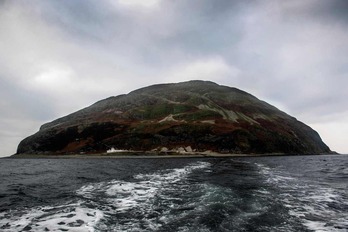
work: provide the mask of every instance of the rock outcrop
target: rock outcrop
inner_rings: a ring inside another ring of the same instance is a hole
[[[308,126],[265,102],[241,90],[204,81],[191,81],[175,84],[161,84],[139,89],[128,94],[107,98],[76,112],[43,125],[37,133],[23,140],[18,147],[17,154],[38,154],[47,153],[51,154],[88,153],[105,152],[111,148],[126,150],[146,151],[166,149],[188,148],[198,152],[209,150],[224,153],[265,153],[308,154],[331,153],[330,149],[323,142],[317,132]]]

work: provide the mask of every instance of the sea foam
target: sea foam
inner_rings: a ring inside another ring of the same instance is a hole
[[[268,183],[279,189],[279,200],[283,202],[283,205],[288,208],[290,215],[299,219],[305,227],[311,230],[323,232],[335,231],[340,232],[345,232],[348,227],[347,215],[341,210],[336,210],[332,205],[338,205],[342,207],[348,207],[347,202],[344,202],[343,192],[330,188],[331,187],[318,186],[313,182],[309,182],[295,177],[291,177],[290,174],[282,170],[273,169],[262,164],[257,164],[261,173],[265,176]]]
[[[14,210],[0,213],[0,225],[1,231],[7,232],[20,231],[72,231],[76,232],[95,231],[140,231],[144,226],[150,230],[156,230],[160,225],[152,219],[150,214],[154,212],[153,208],[155,196],[167,197],[161,193],[164,189],[169,189],[185,178],[196,169],[201,169],[209,166],[209,163],[203,162],[199,162],[182,168],[165,170],[161,170],[155,173],[147,174],[138,174],[133,177],[133,181],[115,180],[105,182],[93,183],[83,186],[76,191],[76,201],[68,202],[60,205],[42,206],[31,208]],[[124,214],[131,210],[136,211],[144,215],[145,220],[131,219],[125,218]],[[120,220],[123,224],[115,223],[110,229],[106,223],[111,220],[117,221]],[[112,218],[118,215],[120,218]]]
[[[56,206],[47,206],[18,211],[3,212],[0,216],[1,220],[0,225],[1,231],[7,232],[18,231],[73,231],[80,232],[88,231],[93,232],[95,226],[103,216],[102,212],[98,210],[90,209],[81,206],[83,202],[77,202],[75,203],[67,204]]]

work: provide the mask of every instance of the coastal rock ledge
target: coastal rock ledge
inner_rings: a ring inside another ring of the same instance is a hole
[[[39,131],[21,141],[18,147],[17,154],[65,154],[104,153],[110,149],[140,151],[150,151],[177,150],[182,147],[194,152],[200,152],[209,151],[222,153],[265,154],[269,153],[292,154],[314,154],[331,153],[329,147],[323,143],[318,133],[308,126],[271,105],[241,90],[206,81],[190,81],[173,84],[161,84],[139,89],[124,95],[104,99],[88,107],[66,116],[42,125]]]

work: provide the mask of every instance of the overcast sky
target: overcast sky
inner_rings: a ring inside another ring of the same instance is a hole
[[[244,90],[272,104],[315,129],[330,148],[342,153],[348,153],[348,1],[342,0],[179,0],[0,0],[0,156],[7,156],[15,153],[18,143],[24,138],[38,131],[40,125],[85,107],[101,99],[129,92],[138,88],[158,83],[178,82],[196,79],[209,80]]]

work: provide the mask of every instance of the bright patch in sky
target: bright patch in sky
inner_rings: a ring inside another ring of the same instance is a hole
[[[52,66],[53,67],[48,67],[41,73],[35,77],[31,84],[35,85],[33,86],[42,90],[47,90],[51,91],[58,90],[60,91],[65,89],[71,85],[72,83],[72,76],[73,72],[69,68]]]
[[[347,154],[347,139],[348,123],[346,118],[345,120],[334,122],[327,123],[323,123],[309,124],[313,129],[317,130],[321,137],[326,143],[330,148],[330,149],[340,153]]]
[[[152,8],[156,6],[161,1],[159,0],[118,0],[118,3],[125,6],[132,7],[141,7]]]

